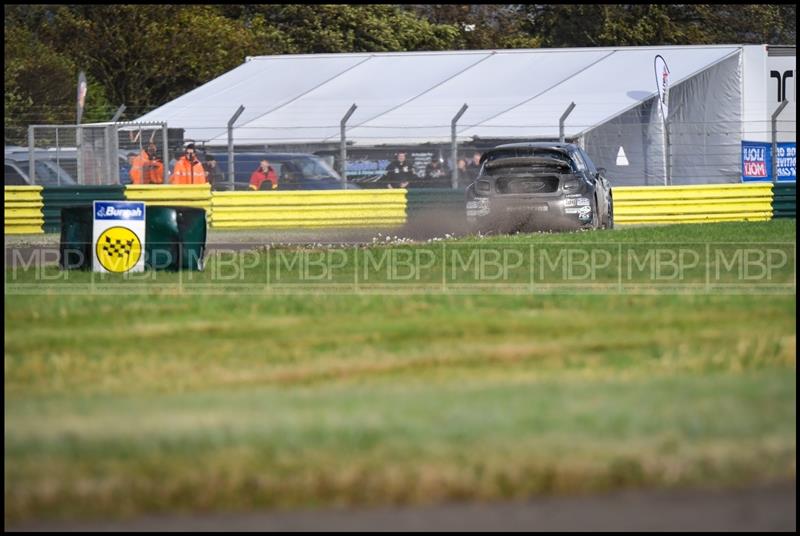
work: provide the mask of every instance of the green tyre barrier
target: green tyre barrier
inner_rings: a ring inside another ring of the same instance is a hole
[[[790,182],[782,183],[778,182],[773,185],[773,218],[796,218],[796,182]]]
[[[44,232],[58,232],[61,228],[61,221],[62,209],[69,207],[75,207],[89,205],[96,200],[125,201],[124,186],[119,185],[87,186],[45,186],[42,191],[44,226]]]
[[[148,269],[173,271],[182,270],[203,270],[207,235],[207,220],[206,211],[202,208],[192,207],[148,206],[146,210],[145,233],[145,265]],[[74,269],[91,270],[93,258],[92,230],[93,222],[93,206],[64,207],[61,213],[61,231],[59,264],[62,269]]]
[[[464,191],[442,188],[421,188],[419,189],[408,189],[406,196],[407,201],[406,208],[406,227],[412,230],[416,228],[426,229],[436,229],[442,232],[460,232],[467,228],[466,215],[466,200]]]

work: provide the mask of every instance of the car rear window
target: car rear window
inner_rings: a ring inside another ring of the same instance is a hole
[[[585,169],[583,162],[578,163],[563,152],[554,150],[526,148],[516,148],[489,154],[485,162],[494,164],[489,166],[484,166],[486,174],[492,175],[544,171],[555,171],[554,166],[545,163],[525,162],[526,158],[545,158],[555,160],[567,165],[572,172]],[[502,165],[504,160],[508,161],[508,166]]]

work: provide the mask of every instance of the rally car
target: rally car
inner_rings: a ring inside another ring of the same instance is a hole
[[[602,168],[597,169],[583,149],[574,144],[547,142],[504,144],[485,152],[481,158],[479,175],[466,191],[466,205],[467,219],[473,230],[481,232],[502,232],[548,230],[569,230],[613,228],[613,209],[612,188]]]

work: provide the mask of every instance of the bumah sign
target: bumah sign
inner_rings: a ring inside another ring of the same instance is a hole
[[[137,272],[144,271],[145,225],[145,202],[93,201],[93,271],[112,273]]]

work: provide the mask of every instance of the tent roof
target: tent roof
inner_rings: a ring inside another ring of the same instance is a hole
[[[339,140],[340,121],[353,102],[358,107],[347,123],[347,139],[361,145],[450,141],[450,121],[464,102],[470,107],[458,122],[457,134],[460,140],[476,138],[530,138],[558,136],[558,119],[572,101],[577,105],[565,123],[566,136],[576,136],[656,95],[654,56],[661,53],[669,66],[672,86],[740,51],[743,45],[706,45],[700,46],[589,48],[295,55],[250,57],[240,66],[139,118],[140,121],[166,121],[171,128],[185,128],[187,139],[204,140],[210,145],[227,145],[227,123],[240,104],[246,108],[234,125],[234,138],[237,144],[258,144],[335,142]]]

